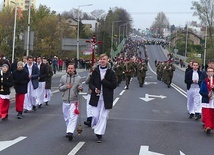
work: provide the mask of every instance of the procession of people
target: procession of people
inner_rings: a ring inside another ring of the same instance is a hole
[[[130,40],[125,44],[125,47],[113,62],[105,53],[99,56],[99,60],[92,66],[89,74],[85,82],[88,86],[86,121],[83,123],[87,126],[93,129],[95,134],[97,143],[102,143],[103,137],[105,134],[108,121],[109,112],[113,107],[113,99],[114,89],[124,81],[125,89],[129,90],[130,86],[131,78],[136,78],[138,81],[139,87],[143,89],[148,69],[148,62],[149,60],[146,45],[137,43]],[[23,113],[27,113],[30,111],[36,111],[44,105],[48,106],[51,98],[51,81],[53,74],[55,74],[57,70],[57,57],[54,57],[52,66],[47,58],[39,56],[35,59],[31,56],[23,57],[23,61],[15,61],[11,66],[5,62],[2,64],[2,68],[0,76],[0,116],[3,121],[8,120],[8,113],[10,102],[10,88],[14,86],[15,92],[15,103],[17,115],[17,119],[23,119]],[[213,92],[214,88],[214,82],[213,78],[214,72],[214,61],[209,59],[207,69],[202,72],[197,61],[192,60],[186,69],[184,81],[187,86],[187,110],[189,115],[189,119],[199,120],[202,119],[204,130],[206,134],[210,134],[212,129],[214,131],[214,96]],[[80,112],[79,94],[83,89],[81,76],[76,72],[77,64],[73,63],[66,58],[65,64],[66,72],[61,77],[59,83],[59,89],[62,93],[62,112],[66,126],[65,135],[71,142],[74,137],[74,133],[78,125],[78,119]],[[172,60],[162,61],[155,60],[157,80],[165,83],[169,89],[171,86],[172,80],[175,67]],[[59,71],[62,71],[62,61],[60,58],[60,67]],[[141,50],[139,50],[139,46],[141,46]],[[144,57],[141,56],[144,52]]]

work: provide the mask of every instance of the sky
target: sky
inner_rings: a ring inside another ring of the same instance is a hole
[[[117,7],[126,9],[130,14],[132,18],[132,22],[133,28],[140,29],[145,29],[150,27],[155,20],[156,15],[157,16],[158,12],[164,12],[169,21],[170,25],[180,26],[184,26],[187,22],[193,21],[197,21],[199,24],[200,22],[198,18],[199,17],[193,16],[193,10],[191,10],[193,0],[89,0],[35,0],[37,1],[37,5],[36,7],[38,8],[40,4],[45,5],[51,9],[51,10],[55,10],[57,13],[61,13],[64,11],[69,11],[73,8],[79,8],[77,7],[81,5],[94,4],[91,6],[80,7],[80,11],[89,13],[93,11],[94,10],[101,9],[106,11],[106,14],[110,8],[112,8]],[[2,1],[4,0],[0,0],[0,2]],[[197,1],[199,0],[195,0],[193,1]]]

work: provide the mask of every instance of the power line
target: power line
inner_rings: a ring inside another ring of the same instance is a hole
[[[153,14],[157,14],[161,12],[131,12],[129,13],[138,15],[139,13],[139,15],[146,14],[144,15]],[[195,12],[162,12],[165,14],[192,14]]]

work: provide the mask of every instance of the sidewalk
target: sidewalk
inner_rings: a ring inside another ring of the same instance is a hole
[[[182,67],[178,64],[179,65],[175,64],[174,65],[175,67],[185,72],[186,68],[187,67],[185,67],[180,68]],[[161,48],[163,49],[162,50],[164,53],[166,57],[167,57],[167,56],[169,53],[170,52],[166,49]],[[186,64],[186,66],[187,66],[187,65]]]
[[[10,96],[10,100],[13,101],[15,100],[15,89],[13,87],[9,90],[11,91]],[[62,72],[57,71],[56,74],[54,74],[52,78],[59,77],[60,77],[66,73],[65,69],[64,71],[63,69]],[[76,69],[77,73],[80,73],[86,71],[86,69]]]

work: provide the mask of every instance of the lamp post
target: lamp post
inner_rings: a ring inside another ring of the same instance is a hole
[[[187,48],[188,36],[188,26],[187,24],[186,36],[185,49],[185,59],[187,59]]]
[[[114,23],[122,22],[121,21],[123,20],[119,20],[117,21],[112,21],[112,29],[111,42],[111,58],[113,58],[113,35],[114,31],[113,33]]]
[[[30,55],[29,54],[29,45],[30,47],[29,42],[30,38],[29,40],[30,36],[30,21],[31,7],[31,0],[29,0],[29,4],[28,13],[28,26],[27,33],[27,37],[26,46],[27,44],[26,51],[26,56]]]
[[[124,24],[120,24],[122,25],[119,25],[119,44],[121,40],[121,36],[120,38],[121,34],[120,31],[121,33],[121,26],[124,26]]]
[[[79,19],[80,21],[79,16],[79,11],[80,7],[90,6],[94,4],[87,4],[85,5],[79,5],[78,8],[77,12],[78,10],[77,14],[78,18],[77,16],[78,20],[77,23],[78,21],[77,26],[77,58],[76,56],[77,60],[78,61],[79,59]],[[78,63],[78,67],[79,67],[79,63]]]
[[[12,64],[14,61],[14,57],[15,45],[15,41],[16,29],[16,25],[17,13],[17,9],[18,3],[17,3],[13,1],[9,1],[14,4],[15,4],[15,11],[14,24],[14,30],[13,39],[13,43],[12,56]]]
[[[206,44],[207,40],[207,26],[206,26],[205,39],[204,53],[204,58],[203,63],[205,67],[206,59],[206,46],[207,42]]]

